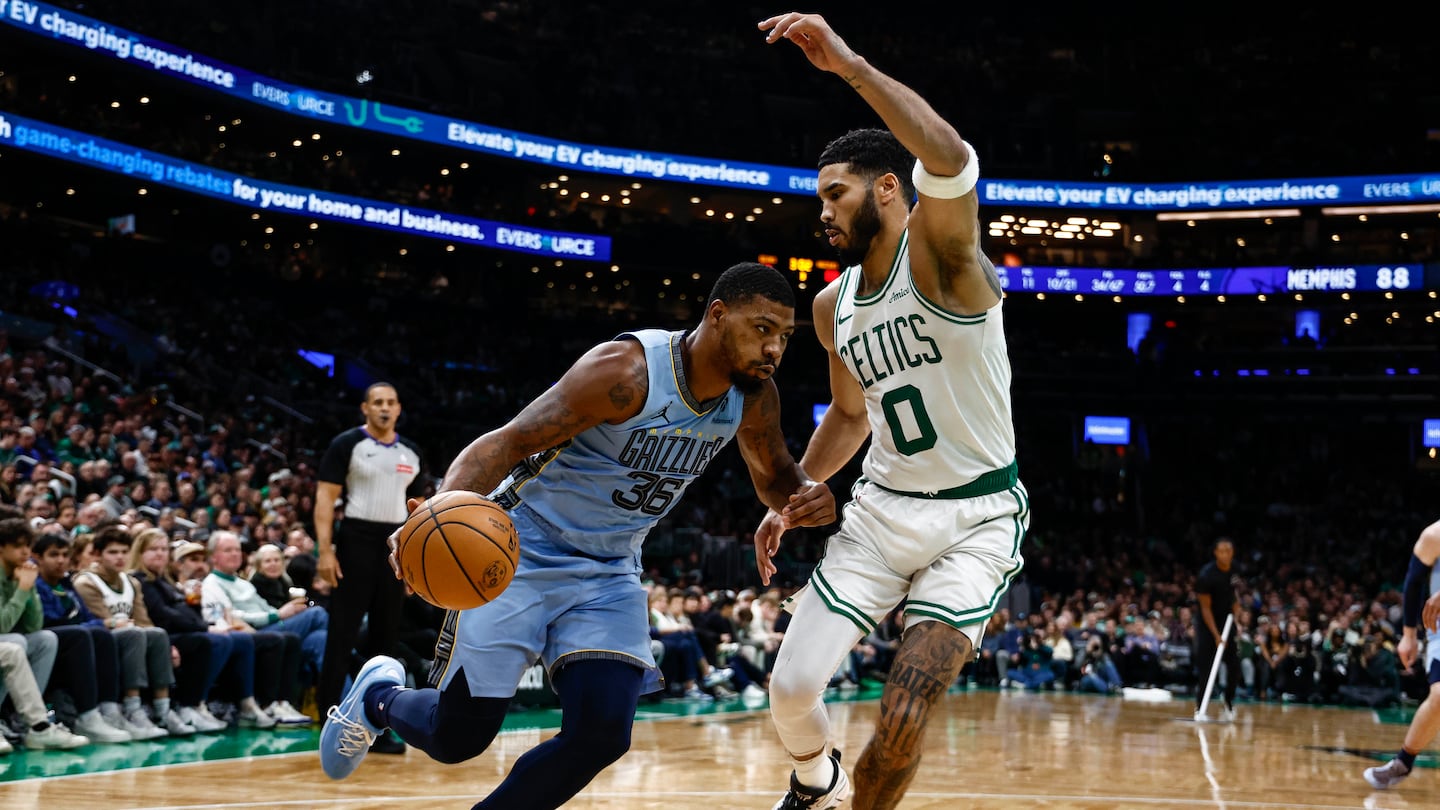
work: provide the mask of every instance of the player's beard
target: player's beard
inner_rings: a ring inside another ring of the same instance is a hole
[[[762,388],[764,380],[755,376],[741,367],[742,363],[749,364],[740,354],[732,336],[727,334],[723,344],[725,357],[731,368],[729,379],[732,385],[744,395],[754,394]]]
[[[842,267],[848,267],[860,264],[867,255],[874,240],[880,232],[882,224],[874,192],[872,189],[866,196],[864,201],[857,211],[851,223],[844,246],[835,245]]]

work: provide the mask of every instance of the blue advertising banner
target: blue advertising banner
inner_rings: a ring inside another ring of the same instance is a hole
[[[255,179],[0,111],[0,145],[11,145],[35,153],[211,197],[258,210],[267,210],[528,254],[580,260],[608,261],[612,245],[609,237],[552,231],[485,220]]]
[[[739,162],[571,142],[288,84],[43,2],[0,0],[0,20],[21,30],[152,69],[254,103],[294,115],[481,153],[594,173],[788,194],[815,194],[817,182],[815,169]],[[1440,202],[1440,173],[1432,174],[1147,184],[1092,183],[1043,180],[980,179],[977,190],[981,205],[1103,211],[1108,210],[1164,211],[1258,209],[1280,206]]]
[[[1426,268],[1422,263],[1407,265],[1378,265],[1233,267],[1139,270],[1060,267],[995,267],[1002,286],[1007,291],[1043,293],[1119,295],[1250,295],[1299,292],[1398,291],[1434,288],[1426,283]]]
[[[605,174],[792,193],[814,193],[817,184],[815,170],[773,166],[597,146],[564,141],[289,84],[46,3],[23,0],[0,0],[0,20],[28,32],[156,70],[256,104],[291,114],[397,136],[432,142],[486,154]]]

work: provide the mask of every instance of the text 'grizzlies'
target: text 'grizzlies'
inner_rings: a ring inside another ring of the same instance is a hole
[[[682,434],[668,433],[655,433],[643,428],[632,431],[629,440],[617,459],[619,463],[633,469],[666,474],[697,475],[703,471],[715,454],[724,444],[724,437],[719,437],[709,440],[702,440]]]

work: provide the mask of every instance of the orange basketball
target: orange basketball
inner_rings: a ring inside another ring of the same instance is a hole
[[[423,502],[410,516],[399,533],[396,555],[404,580],[418,595],[436,606],[454,610],[470,609],[488,603],[500,595],[512,580],[518,563],[519,539],[510,517],[499,505],[471,491],[445,491]]]

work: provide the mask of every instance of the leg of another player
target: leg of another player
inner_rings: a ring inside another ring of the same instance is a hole
[[[1418,753],[1428,746],[1440,731],[1440,682],[1430,684],[1428,696],[1418,708],[1405,737],[1403,744],[1406,750]]]
[[[937,621],[926,621],[906,629],[883,693],[876,732],[861,755],[854,772],[855,793],[852,807],[856,810],[882,810],[895,807],[903,796],[917,769],[921,758],[924,734],[933,706],[945,693],[973,653],[973,642],[958,629]]]
[[[474,806],[473,810],[548,810],[558,808],[586,786],[603,769],[623,756],[628,750],[644,672],[636,666],[619,661],[585,660],[561,668],[554,678],[562,709],[561,732],[522,755],[504,780],[487,798]]]

